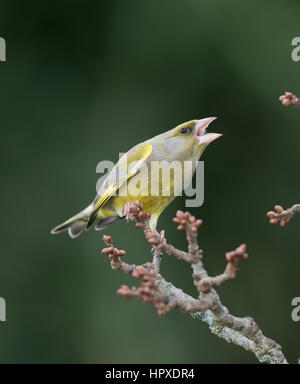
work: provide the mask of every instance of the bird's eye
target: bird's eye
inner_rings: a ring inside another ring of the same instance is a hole
[[[188,129],[186,128],[181,128],[180,133],[184,134],[188,132]]]

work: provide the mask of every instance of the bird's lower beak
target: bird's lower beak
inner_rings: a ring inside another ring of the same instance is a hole
[[[204,144],[208,145],[210,143],[218,138],[222,136],[222,134],[216,133],[206,133],[206,129],[209,125],[210,123],[216,119],[216,117],[208,117],[210,118],[205,118],[200,120],[196,120],[195,132],[197,140],[199,145]]]

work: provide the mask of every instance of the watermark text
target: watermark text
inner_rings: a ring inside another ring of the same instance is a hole
[[[0,37],[0,61],[2,61],[2,62],[6,61],[6,42],[4,38]]]
[[[292,50],[291,56],[293,61],[296,62],[300,61],[300,37],[293,37],[291,45],[296,47]]]
[[[105,191],[112,196],[131,196],[139,199],[143,197],[153,197],[153,198],[182,196],[184,193],[187,198],[185,201],[186,207],[199,207],[203,205],[204,199],[204,161],[181,161],[175,160],[171,161],[163,160],[153,160],[147,163],[136,161],[129,162],[125,154],[120,154],[120,162],[116,165],[111,161],[106,160],[98,163],[96,169],[96,173],[104,174],[98,180],[96,184],[96,193],[101,196]],[[191,182],[195,173],[194,183]]]
[[[296,307],[292,310],[291,316],[293,321],[298,322],[300,319],[300,297],[293,297],[291,305]]]
[[[0,320],[1,322],[5,322],[6,320],[6,303],[4,299],[5,298],[0,297]]]

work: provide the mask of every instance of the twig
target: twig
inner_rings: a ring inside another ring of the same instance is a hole
[[[272,224],[280,223],[280,227],[284,227],[296,213],[300,213],[300,204],[296,204],[292,206],[292,207],[285,210],[279,205],[275,205],[274,210],[275,211],[270,211],[266,214],[269,218],[269,222]]]
[[[300,204],[295,204],[290,208],[284,210],[282,206],[276,204],[273,211],[266,212],[269,219],[269,223],[274,224],[279,223],[281,227],[284,227],[291,219],[296,213],[300,213]],[[292,105],[296,106],[300,106],[300,100],[297,96],[290,92],[285,92],[285,94],[280,96],[279,99],[285,107],[286,106]]]
[[[231,315],[228,310],[222,303],[215,287],[235,277],[239,261],[247,259],[246,245],[242,244],[233,251],[226,253],[227,266],[222,274],[213,277],[209,276],[203,264],[203,252],[199,249],[197,237],[198,229],[202,224],[202,220],[197,220],[190,213],[178,211],[173,221],[178,225],[178,230],[185,230],[188,243],[188,252],[182,251],[167,243],[164,232],[159,233],[151,230],[149,225],[150,213],[143,211],[143,207],[138,201],[129,206],[127,216],[128,220],[135,220],[137,227],[143,229],[146,239],[152,247],[153,261],[139,266],[124,263],[121,259],[127,252],[120,250],[114,247],[111,236],[102,236],[107,246],[101,252],[109,256],[112,269],[121,271],[131,275],[135,278],[141,280],[141,286],[130,288],[123,284],[117,293],[126,298],[138,298],[145,302],[153,304],[160,316],[164,315],[170,310],[175,307],[185,313],[189,313],[192,317],[206,322],[213,333],[231,343],[238,345],[255,354],[260,362],[284,364],[288,362],[281,350],[280,345],[265,336],[252,318],[248,317],[241,318]],[[161,260],[163,252],[189,264],[193,272],[192,277],[199,294],[197,299],[192,297],[165,280],[159,272]]]

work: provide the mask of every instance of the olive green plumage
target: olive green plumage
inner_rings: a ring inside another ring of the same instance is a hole
[[[109,174],[100,188],[94,201],[85,209],[51,231],[53,234],[68,230],[71,237],[78,237],[84,229],[88,229],[95,221],[99,219],[95,229],[102,229],[125,216],[126,212],[125,208],[127,204],[138,200],[143,206],[145,211],[151,211],[150,225],[154,229],[161,213],[167,206],[181,191],[183,187],[191,182],[198,160],[209,143],[222,135],[214,133],[206,133],[206,127],[216,118],[208,118],[200,120],[192,120],[178,126],[164,133],[137,145],[128,151],[119,161]],[[158,164],[162,168],[162,173],[159,178],[152,178],[151,169]],[[167,182],[163,177],[164,168],[170,165],[175,168]],[[176,167],[181,167],[180,182],[174,176]],[[183,166],[185,162],[190,162],[191,166],[188,170]]]

